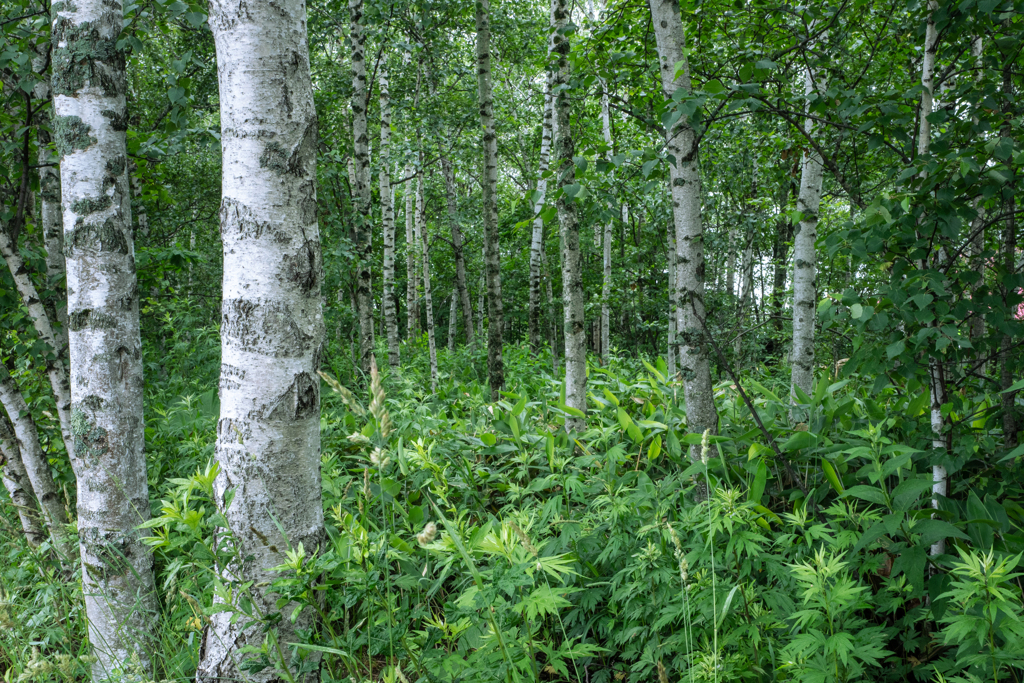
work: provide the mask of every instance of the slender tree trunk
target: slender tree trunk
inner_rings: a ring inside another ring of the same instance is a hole
[[[457,314],[458,302],[457,293],[453,292],[451,296],[449,319],[448,340],[448,352],[454,352],[457,333]]]
[[[372,236],[369,223],[371,214],[371,197],[369,163],[369,139],[367,131],[367,112],[369,101],[364,46],[365,39],[362,26],[363,0],[349,0],[352,54],[353,91],[351,105],[353,115],[354,185],[353,189],[356,265],[356,302],[360,333],[360,365],[364,373],[369,373],[374,344],[373,323],[373,302],[371,276]]]
[[[381,201],[383,232],[383,302],[384,322],[387,338],[389,367],[397,367],[400,363],[400,353],[397,312],[395,294],[395,250],[396,230],[390,174],[390,141],[391,115],[388,76],[386,66],[382,64],[379,70],[378,80],[380,92],[379,96],[381,113],[379,186]]]
[[[564,312],[565,360],[566,373],[565,378],[566,405],[586,413],[586,385],[585,293],[583,288],[578,213],[578,208],[573,198],[566,193],[566,188],[575,184],[574,142],[570,125],[570,104],[567,91],[572,68],[569,63],[570,41],[564,30],[569,21],[570,8],[567,0],[551,0],[552,35],[552,57],[556,62],[552,75],[553,106],[558,129],[555,141],[555,176],[561,191],[556,202],[560,227],[562,247],[562,279]],[[566,426],[567,431],[580,431],[586,427],[586,418],[567,419]]]
[[[666,149],[669,156],[670,175],[678,260],[676,280],[679,315],[677,333],[680,337],[680,368],[683,378],[689,432],[717,431],[717,416],[712,388],[706,339],[703,329],[705,315],[704,300],[705,263],[701,209],[701,183],[699,173],[698,142],[695,132],[686,118],[681,118],[677,124],[666,131]],[[658,52],[662,89],[669,99],[679,88],[689,93],[691,86],[688,63],[684,57],[685,37],[678,0],[649,0]],[[698,447],[692,447],[691,457],[698,455]],[[680,74],[676,77],[677,65],[681,65]]]
[[[22,458],[18,442],[12,427],[7,418],[6,403],[4,403],[4,409],[0,409],[0,453],[3,457],[2,480],[17,511],[27,541],[31,547],[37,547],[45,540],[46,535],[40,522],[40,511],[36,503],[32,486]],[[0,385],[0,396],[6,394],[5,388]],[[69,555],[62,559],[66,561],[72,559]]]
[[[667,361],[668,376],[673,379],[676,375],[677,341],[676,329],[677,317],[677,294],[675,282],[675,274],[677,269],[676,256],[675,232],[673,226],[668,226],[666,231],[667,235],[668,251],[667,255],[668,271],[669,307]]]
[[[604,226],[603,243],[603,275],[601,305],[600,334],[600,345],[602,365],[607,366],[609,361],[610,333],[610,305],[612,270],[612,221],[609,220]],[[606,89],[608,85],[604,84],[602,95],[602,124],[604,141],[609,149],[610,154],[613,150],[613,142],[611,133],[609,97]]]
[[[539,215],[544,205],[548,179],[544,176],[548,169],[554,122],[552,107],[552,98],[549,79],[545,86],[541,143],[538,170],[538,181],[534,195],[533,209],[536,216],[533,221],[531,242],[529,288],[528,333],[529,344],[536,350],[540,348],[540,336],[541,256],[544,247],[544,221]]]
[[[491,400],[496,401],[504,385],[503,348],[503,303],[502,299],[500,249],[498,231],[497,186],[497,140],[493,115],[493,99],[491,82],[490,49],[489,0],[479,0],[476,4],[476,47],[479,108],[483,135],[483,172],[481,180],[483,197],[484,264],[487,287],[488,319],[488,370]]]
[[[424,297],[430,366],[431,388],[432,393],[436,393],[438,373],[437,366],[436,344],[430,275],[429,240],[426,223],[424,199],[423,177],[422,172],[417,179],[416,203],[417,239],[421,242],[422,258]]]
[[[736,320],[736,331],[733,350],[737,365],[742,359],[743,338],[745,334],[744,325],[746,321],[748,309],[754,307],[753,292],[753,234],[744,234],[745,245],[742,254],[740,267],[739,292]]]
[[[486,336],[485,323],[486,316],[485,299],[485,294],[486,282],[485,277],[481,276],[478,292],[478,335],[482,338]]]
[[[446,156],[441,156],[441,164],[445,182],[447,206],[452,242],[453,254],[456,265],[456,285],[458,297],[461,302],[467,340],[468,344],[475,344],[472,308],[468,289],[463,244],[463,236],[459,225],[457,205],[457,198],[453,168],[450,161]]]
[[[36,114],[40,192],[40,214],[39,219],[46,255],[47,289],[53,292],[51,299],[53,316],[59,323],[59,328],[54,330],[59,347],[56,356],[62,364],[66,361],[68,343],[66,293],[65,283],[66,271],[63,249],[63,224],[61,206],[60,173],[50,156],[49,146],[52,141],[48,127],[50,122],[48,111],[45,107]],[[33,69],[42,76],[33,91],[34,97],[42,103],[50,101],[52,97],[49,78],[45,74],[48,54],[36,57],[33,61]]]
[[[982,196],[977,196],[974,201],[974,208],[979,213],[971,225],[971,238],[968,253],[970,268],[980,274],[984,274],[985,264],[982,258],[985,246],[985,211],[981,204]],[[982,312],[981,291],[984,286],[984,278],[981,278],[973,290],[971,296],[975,310],[970,322],[970,339],[978,340],[984,337],[986,326]],[[981,79],[983,74],[983,63],[981,58],[983,46],[982,38],[978,37],[973,40],[971,53],[977,69],[976,81]],[[975,115],[972,119],[976,126],[981,119]]]
[[[75,549],[66,530],[67,518],[63,501],[57,490],[47,459],[40,444],[37,427],[31,415],[30,409],[6,367],[0,364],[0,420],[5,411],[12,425],[20,460],[43,516],[43,522],[51,537],[62,562],[69,568],[74,564]]]
[[[131,222],[130,191],[126,168],[126,122],[124,54],[117,46],[124,16],[120,0],[77,0],[52,12],[54,135],[60,163],[68,300],[72,452],[78,487],[77,514],[86,611],[93,654],[92,677],[96,682],[120,675],[133,654],[141,671],[149,673],[158,620],[151,549],[142,542],[138,525],[151,518],[144,453],[143,386],[138,296]]]
[[[1017,446],[1020,427],[1016,402],[1017,391],[1008,391],[1014,380],[1014,370],[1011,351],[1015,340],[1009,335],[1003,335],[999,355],[1001,391],[1000,395],[1005,448],[1013,448]],[[1007,277],[1016,273],[1017,243],[1015,207],[1016,168],[1011,164],[1011,192],[1005,201],[1007,218],[1004,225],[1002,250],[1003,270]],[[1013,80],[1014,73],[1009,62],[1004,71],[1003,93],[1005,120],[1000,132],[1001,137],[1010,137],[1014,134],[1009,117],[1014,113]],[[1011,308],[1008,299],[1013,290],[1003,286],[1003,300],[1004,310],[1010,314]]]
[[[736,242],[736,231],[734,226],[728,230],[728,242],[726,260],[726,279],[725,283],[726,289],[726,294],[730,296],[734,295],[736,291],[735,264],[736,258],[735,248]]]
[[[543,245],[545,240],[542,237],[541,260],[542,277],[545,283],[547,319],[547,325],[552,356],[552,364],[553,372],[557,375],[560,370],[559,354],[558,350],[562,346],[558,339],[558,331],[562,328],[557,323],[557,304],[553,294],[552,280],[548,271],[546,249]]]
[[[407,288],[407,339],[411,340],[419,332],[419,312],[418,283],[419,279],[418,248],[415,225],[415,193],[410,189],[412,180],[406,180],[404,191],[405,201]],[[406,166],[406,178],[411,178],[416,172],[415,166],[411,163]]]
[[[928,119],[933,110],[934,70],[937,45],[937,33],[934,17],[937,6],[936,0],[929,0],[921,81],[924,88],[921,95],[920,118],[917,145],[918,156],[929,154],[930,142],[930,123]],[[944,424],[941,407],[947,401],[945,380],[942,365],[937,359],[929,356],[928,363],[930,403],[930,418],[933,435],[932,448],[946,453],[948,448],[947,436],[943,434]],[[947,496],[948,484],[946,467],[941,464],[933,464],[933,496],[932,505],[936,510],[939,506],[939,498]],[[943,554],[945,550],[945,538],[934,541],[930,551],[932,556]],[[923,271],[930,265],[923,259],[918,265]]]
[[[315,630],[316,617],[311,609],[294,613],[295,604],[279,607],[269,584],[282,575],[273,568],[286,562],[285,550],[301,545],[309,556],[317,552],[324,537],[320,468],[320,400],[318,371],[325,337],[320,296],[323,271],[317,215],[316,176],[317,129],[306,38],[306,12],[303,0],[283,0],[272,5],[231,0],[212,0],[209,19],[216,45],[221,108],[223,285],[221,339],[220,418],[218,424],[217,455],[220,471],[214,485],[215,500],[230,529],[238,561],[227,567],[220,579],[251,600],[258,615],[285,615],[276,625],[276,639],[287,661],[290,642],[301,641],[300,631]],[[200,683],[232,679],[266,683],[315,681],[317,673],[283,675],[277,671],[292,667],[286,660],[259,672],[241,670],[245,646],[260,647],[267,635],[246,617],[227,611],[214,614],[205,632],[196,679]],[[318,653],[301,653],[315,662]]]
[[[792,312],[793,320],[793,343],[791,359],[791,403],[797,403],[796,390],[800,390],[810,397],[813,393],[815,350],[814,346],[816,305],[816,255],[815,248],[819,210],[823,178],[823,165],[820,156],[812,149],[803,154],[800,188],[797,204],[801,216],[794,240],[794,269],[793,282],[794,288]],[[820,75],[808,68],[805,73],[805,91],[809,108],[812,95],[822,90],[824,85]],[[815,126],[812,118],[805,120],[805,131],[808,136],[813,135]]]

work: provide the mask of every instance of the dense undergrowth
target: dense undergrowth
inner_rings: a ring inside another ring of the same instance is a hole
[[[215,328],[165,318],[161,347],[148,346],[147,450],[154,519],[149,525],[162,607],[156,679],[187,680],[194,674],[205,620],[219,595],[239,616],[266,624],[265,648],[249,653],[245,668],[256,673],[294,658],[320,670],[322,681],[904,681],[1012,681],[1024,674],[1024,627],[1018,566],[1024,545],[1018,453],[1005,453],[988,396],[960,396],[962,426],[951,462],[951,495],[933,515],[926,389],[913,383],[879,388],[874,378],[822,376],[794,415],[768,368],[747,369],[738,387],[728,380],[718,384],[719,436],[687,433],[681,385],[667,377],[662,363],[614,357],[609,367],[590,365],[588,429],[567,435],[563,389],[551,373],[550,358],[516,347],[506,349],[508,391],[500,402],[488,403],[483,357],[470,349],[441,353],[441,387],[431,396],[424,353],[408,344],[401,372],[381,368],[378,380],[354,375],[345,348],[331,346],[323,391],[323,497],[328,536],[320,549],[294,547],[282,555],[279,614],[254,614],[243,587],[221,583],[217,569],[231,560],[222,519],[212,501],[218,360]],[[0,666],[7,682],[84,680],[85,626],[79,588],[42,552],[28,549],[7,506],[0,531]],[[277,620],[294,618],[296,609],[318,610],[323,626],[299,643],[277,643],[272,626]],[[947,538],[946,554],[932,559],[928,546]],[[739,389],[753,402],[765,429],[758,427]]]

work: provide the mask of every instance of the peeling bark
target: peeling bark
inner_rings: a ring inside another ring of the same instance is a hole
[[[504,385],[503,348],[503,304],[502,299],[500,249],[498,231],[497,186],[497,142],[493,113],[493,98],[491,81],[490,48],[489,0],[479,0],[476,4],[476,49],[479,110],[482,129],[483,165],[482,183],[483,207],[484,259],[488,311],[488,372],[491,400],[496,402]]]
[[[682,375],[687,413],[687,429],[693,433],[717,432],[717,416],[712,388],[707,343],[703,327],[705,315],[704,291],[705,269],[698,148],[697,135],[684,116],[666,132],[666,150],[668,155],[677,253],[676,283],[678,311],[677,332],[680,342],[680,371]],[[685,37],[678,0],[649,0],[658,52],[662,89],[668,99],[680,88],[689,93],[691,84],[688,61],[684,58]],[[697,456],[697,446],[690,450],[691,457]],[[676,74],[677,65],[681,65],[680,74]]]
[[[275,627],[279,644],[301,641],[300,631],[316,628],[316,617],[308,608],[289,620],[295,605],[276,606],[277,596],[268,585],[282,575],[272,569],[285,561],[285,550],[301,545],[309,555],[317,551],[324,538],[320,469],[320,384],[318,375],[325,331],[320,298],[323,275],[316,192],[317,123],[308,58],[305,3],[301,0],[251,4],[238,0],[212,0],[209,20],[216,44],[221,110],[223,186],[220,216],[224,265],[221,335],[220,416],[217,428],[217,459],[221,469],[214,484],[215,501],[230,526],[237,559],[219,578],[233,585],[252,582],[247,594],[259,614],[285,614]],[[231,679],[270,683],[287,680],[312,683],[317,673],[281,675],[273,666],[256,673],[240,669],[246,646],[260,647],[265,637],[260,624],[250,625],[244,616],[232,624],[232,612],[215,613],[205,632],[197,678],[199,683]],[[276,660],[278,670],[291,665]],[[304,653],[315,660],[318,653]]]

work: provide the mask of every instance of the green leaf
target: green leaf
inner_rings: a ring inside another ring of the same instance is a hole
[[[886,351],[887,356],[890,360],[898,356],[904,352],[906,346],[904,340],[900,340],[887,346]]]
[[[490,433],[485,433],[480,435],[480,438],[484,445],[488,447],[492,447],[496,445],[497,440],[495,435]]]
[[[853,496],[869,502],[875,503],[880,505],[887,506],[887,503],[884,492],[878,488],[864,485],[858,485],[845,490],[843,497]]]
[[[623,431],[627,431],[629,427],[633,425],[633,422],[629,415],[621,407],[617,409],[617,418],[620,425]]]
[[[968,536],[953,525],[945,521],[938,519],[926,519],[917,522],[912,528],[912,532],[921,534],[920,545],[929,546],[941,539],[948,538],[958,538],[967,540]]]
[[[662,448],[662,438],[660,434],[653,438],[648,448],[648,456],[649,460],[656,460],[660,455]]]
[[[768,470],[767,466],[762,458],[758,463],[753,482],[748,492],[748,500],[755,503],[760,503],[766,485]]]
[[[714,79],[704,84],[702,88],[703,91],[712,94],[717,94],[722,92],[726,89],[719,80]]]
[[[828,460],[822,458],[822,467],[826,477],[833,488],[838,494],[843,494],[843,487],[833,466]]]
[[[818,438],[810,432],[800,431],[795,433],[780,447],[784,452],[788,452],[816,446],[818,442]]]

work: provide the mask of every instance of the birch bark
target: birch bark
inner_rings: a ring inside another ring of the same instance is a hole
[[[921,81],[923,88],[921,96],[920,117],[917,145],[917,155],[925,155],[929,153],[931,124],[928,118],[933,111],[934,70],[937,47],[937,33],[934,14],[938,6],[936,0],[929,0],[927,17]],[[944,420],[940,408],[946,401],[946,390],[942,365],[936,359],[930,357],[928,362],[930,409],[930,421],[933,434],[932,447],[943,452],[947,450],[946,438],[943,434]],[[937,510],[939,506],[939,498],[947,496],[947,471],[943,464],[933,464],[932,506]],[[945,550],[945,538],[933,542],[929,553],[934,556],[943,554]],[[919,264],[921,270],[926,269],[929,265],[923,258]]]
[[[453,292],[451,296],[449,316],[448,339],[447,347],[449,352],[454,352],[457,333],[457,318],[458,306],[457,293]]]
[[[676,246],[674,226],[669,226],[667,230],[667,239],[668,251],[667,255],[668,271],[669,306],[668,327],[667,369],[669,378],[674,378],[677,372],[676,363],[678,345],[676,328],[677,320],[677,294],[675,282],[676,264]]]
[[[541,143],[538,170],[538,180],[534,196],[533,208],[536,215],[532,225],[529,286],[528,337],[529,343],[535,350],[540,348],[540,330],[541,264],[541,253],[544,247],[544,222],[539,214],[543,207],[548,181],[545,175],[548,170],[553,131],[552,98],[549,79],[545,86]]]
[[[417,179],[416,204],[417,237],[421,244],[422,254],[422,272],[424,292],[424,303],[425,307],[430,367],[431,387],[432,393],[436,393],[438,376],[435,332],[430,275],[429,242],[426,223],[424,198],[423,177],[422,172]]]
[[[611,256],[612,252],[612,221],[609,220],[604,226],[603,243],[603,275],[601,305],[600,334],[600,345],[602,365],[607,366],[609,361],[610,331],[610,305],[612,270]],[[612,154],[613,142],[611,132],[611,123],[609,101],[606,84],[602,85],[602,123],[604,142]]]
[[[704,290],[705,267],[701,203],[701,183],[699,174],[698,138],[686,118],[681,119],[666,131],[666,149],[668,154],[677,252],[676,286],[679,315],[676,328],[680,343],[680,371],[683,377],[688,426],[690,432],[717,431],[717,422],[703,322],[705,317]],[[662,90],[669,99],[679,88],[689,93],[691,84],[688,62],[684,58],[685,37],[678,0],[649,0],[658,52]],[[692,447],[691,458],[697,454],[697,447]],[[676,74],[676,65],[682,66]]]
[[[367,112],[369,101],[364,45],[365,39],[362,26],[363,0],[349,0],[352,54],[353,91],[351,105],[353,114],[354,188],[354,217],[356,264],[356,301],[360,335],[360,365],[364,373],[369,373],[374,343],[373,324],[373,300],[371,288],[371,271],[372,239],[369,221],[371,213],[371,198],[369,164],[369,139],[367,131]]]
[[[407,184],[404,189],[405,201],[406,245],[407,297],[407,339],[411,340],[419,330],[419,303],[418,294],[419,268],[417,251],[418,247],[415,235],[415,193],[410,189],[411,185]],[[411,163],[406,166],[406,183],[412,183],[408,179],[413,177],[416,172],[415,166]]]
[[[551,38],[553,66],[551,79],[553,104],[558,130],[555,140],[555,175],[560,193],[556,202],[560,227],[562,247],[563,325],[565,341],[565,381],[566,405],[586,413],[586,352],[585,305],[581,261],[578,208],[569,190],[579,191],[579,186],[575,185],[574,142],[571,129],[568,92],[571,69],[569,62],[570,42],[565,30],[570,18],[568,0],[551,0]],[[586,418],[571,418],[566,421],[567,431],[580,431],[586,427]]]
[[[400,353],[397,312],[395,294],[395,250],[396,230],[390,174],[390,148],[391,114],[388,76],[385,64],[380,66],[378,81],[380,93],[379,98],[381,113],[379,186],[381,201],[383,232],[383,307],[387,340],[389,366],[397,368],[400,364]]]
[[[491,79],[489,0],[479,0],[476,4],[476,48],[479,109],[482,129],[483,165],[482,183],[483,208],[484,258],[488,312],[488,371],[491,400],[496,401],[504,384],[503,349],[503,303],[502,298],[500,249],[498,231],[497,186],[497,140],[493,115],[493,99]]]
[[[252,4],[241,0],[212,0],[209,21],[216,44],[221,111],[222,177],[221,229],[223,245],[222,351],[217,452],[220,471],[214,485],[215,499],[232,532],[237,561],[227,568],[220,580],[235,586],[252,581],[247,594],[259,615],[286,614],[277,625],[277,643],[300,641],[300,631],[316,628],[316,617],[307,609],[290,619],[294,604],[279,609],[268,584],[281,575],[271,569],[285,562],[284,550],[301,545],[309,555],[317,551],[324,537],[320,469],[320,419],[319,368],[325,332],[320,297],[323,274],[316,199],[317,124],[308,57],[304,0]],[[205,683],[234,678],[260,683],[316,680],[316,674],[278,673],[290,666],[286,661],[256,673],[240,669],[246,646],[262,647],[265,631],[244,617],[232,623],[232,612],[215,613],[204,634],[196,680]]]
[[[40,444],[37,427],[22,394],[5,366],[0,362],[0,421],[4,421],[4,412],[9,417],[15,441],[15,453],[19,456],[11,466],[16,475],[19,464],[27,479],[23,481],[24,490],[37,501],[44,525],[50,535],[62,563],[67,567],[73,566],[75,550],[70,541],[66,526],[68,522],[63,501],[56,488],[48,462]]]
[[[454,173],[450,159],[446,156],[441,156],[441,164],[445,182],[446,192],[447,210],[449,219],[453,254],[456,265],[456,285],[458,298],[462,306],[467,343],[471,345],[475,343],[472,308],[467,282],[462,233],[459,223],[457,205],[457,197]]]
[[[797,388],[809,397],[813,392],[815,350],[814,345],[816,305],[816,257],[815,248],[823,175],[823,165],[820,156],[811,148],[803,154],[797,209],[802,215],[794,236],[793,307],[793,342],[791,360],[791,404],[797,404]],[[805,94],[810,108],[813,95],[823,89],[822,77],[808,68],[805,72]],[[809,139],[814,133],[814,120],[808,117],[803,125]],[[802,414],[799,419],[806,420]]]
[[[0,453],[3,457],[3,467],[0,473],[4,485],[18,514],[27,541],[32,548],[38,547],[47,537],[40,522],[40,512],[35,500],[33,489],[23,462],[16,436],[4,410],[0,410]]]
[[[77,514],[86,611],[93,654],[92,677],[95,682],[124,675],[148,675],[157,617],[152,552],[142,541],[138,525],[149,519],[150,512],[144,452],[143,391],[138,295],[131,224],[130,191],[126,170],[126,123],[124,54],[117,46],[124,16],[120,0],[80,0],[52,8],[54,122],[52,127],[60,164],[64,243],[67,273],[72,453],[78,488]]]

